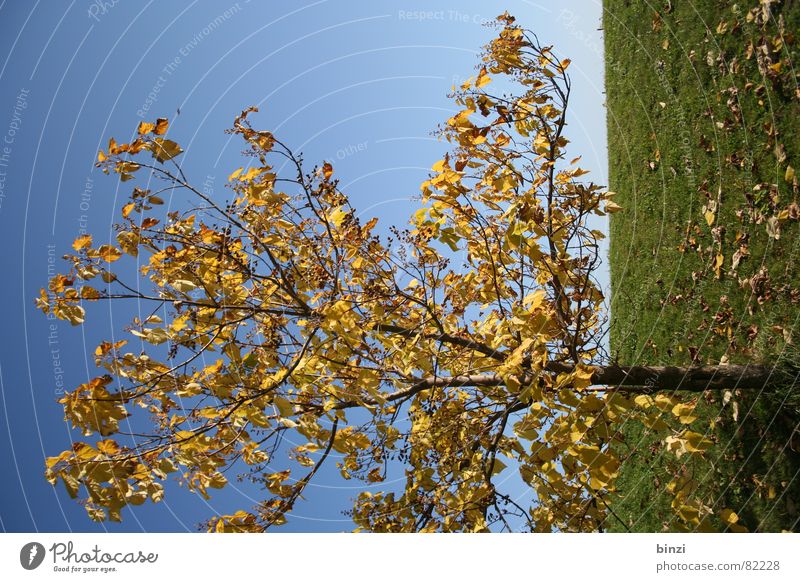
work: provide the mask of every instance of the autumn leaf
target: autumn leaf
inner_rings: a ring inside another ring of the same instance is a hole
[[[475,87],[479,89],[485,86],[491,82],[491,78],[487,73],[486,69],[485,67],[480,70],[475,83]]]
[[[163,163],[164,162],[172,159],[183,152],[179,145],[174,141],[162,138],[155,138],[152,143],[152,153],[154,158],[158,161]]]
[[[122,256],[120,251],[115,247],[111,245],[103,245],[97,249],[98,255],[105,261],[109,262],[113,262],[117,260]]]
[[[92,241],[92,235],[83,235],[76,238],[72,245],[74,250],[79,251],[86,248],[90,248]]]
[[[157,118],[155,126],[152,131],[157,135],[164,135],[167,131],[169,124],[168,120],[165,118]]]
[[[724,257],[721,253],[717,253],[715,257],[714,262],[713,268],[715,273],[715,277],[720,280],[722,272],[722,267],[724,263]]]
[[[737,523],[739,519],[739,517],[736,513],[731,510],[726,508],[720,511],[720,517],[723,522],[729,525]]]
[[[781,232],[780,223],[778,216],[770,216],[766,222],[766,230],[769,237],[775,240],[779,240]]]
[[[145,135],[149,133],[153,132],[156,126],[154,124],[142,121],[139,125],[137,131],[139,135]]]
[[[706,451],[714,443],[702,435],[691,431],[686,431],[682,437],[686,444],[687,451],[694,453],[700,453]]]

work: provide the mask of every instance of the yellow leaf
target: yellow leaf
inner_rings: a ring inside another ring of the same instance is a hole
[[[115,454],[119,452],[120,448],[118,444],[114,441],[110,439],[98,441],[97,445],[97,449],[101,452],[105,454],[110,456]]]
[[[699,521],[699,512],[698,508],[688,505],[683,505],[677,509],[677,512],[680,517],[686,521],[692,523]]]
[[[210,475],[210,478],[208,486],[212,488],[220,489],[224,487],[227,483],[227,478],[220,472],[216,471]]]
[[[82,249],[90,247],[92,242],[92,235],[84,235],[76,238],[72,245],[75,251],[79,251]]]
[[[98,250],[98,255],[106,261],[110,263],[118,260],[121,256],[121,251],[115,247],[108,245],[102,245]]]
[[[789,183],[793,182],[795,176],[795,172],[794,168],[790,165],[788,165],[785,174],[785,181]]]
[[[169,340],[170,338],[169,333],[163,328],[154,328],[146,331],[144,339],[150,343],[154,345],[159,345]]]
[[[132,256],[138,256],[138,245],[140,241],[139,236],[135,233],[127,231],[123,231],[117,234],[117,240],[122,250]]]
[[[677,397],[673,396],[669,396],[665,394],[657,394],[654,400],[655,404],[658,408],[664,412],[670,411],[675,405],[680,403]]]
[[[156,128],[155,124],[150,123],[142,121],[139,125],[137,130],[139,135],[145,135],[151,132]]]
[[[675,454],[677,458],[679,458],[686,453],[685,441],[679,437],[673,436],[669,436],[664,439],[665,444],[667,445],[667,449]]]
[[[273,403],[278,409],[281,416],[285,418],[292,416],[294,412],[294,406],[290,401],[285,398],[280,396],[276,396],[273,401]]]
[[[177,143],[171,140],[160,138],[156,138],[153,140],[152,151],[153,157],[160,162],[164,162],[172,159],[182,153],[183,151]]]
[[[494,459],[493,464],[492,471],[492,475],[498,474],[499,473],[503,471],[506,467],[506,465],[501,461],[497,459]]]
[[[335,207],[331,212],[329,216],[329,220],[338,228],[341,226],[344,220],[348,213],[340,207]]]
[[[729,525],[737,523],[739,519],[739,517],[736,513],[731,510],[726,508],[720,512],[720,517],[724,523]]]
[[[517,183],[516,178],[511,173],[506,173],[494,179],[492,183],[493,187],[499,192],[504,192],[516,187]]]
[[[132,211],[133,211],[135,207],[135,203],[132,202],[127,204],[122,208],[122,217],[127,218]]]
[[[572,375],[573,377],[573,387],[578,390],[584,389],[592,384],[592,380],[594,373],[594,367],[588,366],[582,364],[578,364],[575,369]]]
[[[191,291],[197,287],[195,283],[189,280],[182,279],[180,280],[176,280],[171,283],[173,288],[181,292],[185,293]]]
[[[581,429],[580,427],[573,427],[569,434],[570,441],[573,443],[576,443],[582,439],[586,431]]]
[[[705,451],[713,445],[713,442],[697,432],[688,431],[682,435],[686,443],[686,451],[695,453],[693,452],[701,453]]]
[[[325,162],[322,167],[322,171],[323,175],[326,180],[329,180],[333,174],[333,168],[331,164],[327,162]]]
[[[100,298],[100,294],[97,290],[92,287],[88,286],[82,286],[80,293],[81,298],[85,300],[96,300]]]
[[[484,66],[481,70],[476,80],[475,85],[476,88],[481,88],[491,82],[491,77],[489,77]]]
[[[652,430],[657,431],[665,431],[669,430],[669,426],[664,420],[660,418],[658,412],[653,412],[642,418],[641,421],[643,424]]]
[[[157,118],[156,122],[154,130],[153,130],[156,135],[164,135],[168,129],[169,123],[166,118]]]
[[[240,177],[240,180],[245,181],[249,181],[256,177],[265,171],[265,168],[257,167],[252,167],[245,173]]]
[[[680,422],[684,424],[690,424],[695,421],[697,417],[691,414],[695,408],[695,404],[676,404],[672,409],[672,414],[679,418]]]

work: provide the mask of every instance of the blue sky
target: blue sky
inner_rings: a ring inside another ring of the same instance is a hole
[[[447,149],[429,133],[455,111],[446,96],[452,86],[475,74],[478,50],[493,34],[480,23],[508,10],[562,56],[572,58],[573,98],[568,131],[574,156],[581,155],[595,182],[607,184],[600,0],[554,2],[445,0],[396,2],[326,0],[293,3],[255,0],[163,2],[0,0],[0,237],[2,241],[2,347],[0,359],[0,529],[6,531],[194,531],[198,523],[211,515],[249,508],[260,496],[254,488],[234,483],[207,501],[171,486],[163,503],[125,509],[123,524],[94,524],[62,488],[52,488],[43,478],[44,458],[62,451],[77,435],[68,429],[57,401],[60,390],[68,390],[94,376],[92,354],[98,342],[118,334],[127,321],[125,312],[101,307],[89,310],[90,325],[74,328],[64,321],[50,321],[34,308],[33,298],[76,236],[86,230],[98,241],[112,237],[111,227],[130,188],[94,169],[95,154],[112,135],[125,142],[141,120],[170,117],[170,137],[184,146],[183,167],[195,184],[221,197],[226,176],[241,164],[239,144],[223,133],[238,112],[252,104],[261,108],[253,123],[274,133],[312,164],[325,159],[333,163],[342,188],[365,215],[379,217],[383,225],[403,224],[414,209],[414,198],[430,167]],[[313,486],[285,531],[347,531],[353,524],[341,514],[357,491],[330,471]]]

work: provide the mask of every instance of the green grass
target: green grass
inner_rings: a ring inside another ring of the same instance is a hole
[[[800,20],[800,3],[789,0],[773,4],[773,18],[765,25],[745,19],[755,1],[734,3],[707,0],[643,2],[604,0],[610,186],[624,210],[612,216],[610,252],[612,291],[611,349],[621,364],[677,364],[734,362],[797,363],[800,343],[800,231],[796,214],[797,182],[786,181],[788,165],[800,169],[800,90],[791,66],[800,67]],[[706,459],[677,460],[657,446],[660,438],[635,423],[626,424],[621,452],[627,456],[619,482],[620,497],[611,507],[631,531],[677,530],[665,486],[679,472],[693,475],[700,484],[698,495],[715,509],[732,508],[751,531],[797,530],[800,516],[800,431],[797,389],[787,388],[773,393],[733,395],[739,412],[735,421],[732,401],[725,405],[721,394],[706,393],[698,406],[699,416],[691,430],[709,433],[717,443]],[[751,41],[756,48],[763,37],[769,41],[772,63],[783,60],[780,70],[760,69],[755,52],[747,58]],[[780,239],[768,235],[768,221],[778,219]],[[747,249],[735,270],[731,266],[736,250]],[[784,24],[784,46],[775,45],[781,20]],[[702,211],[716,204],[711,225]],[[611,530],[625,530],[616,518],[608,524]],[[722,269],[715,271],[717,254],[723,257]]]

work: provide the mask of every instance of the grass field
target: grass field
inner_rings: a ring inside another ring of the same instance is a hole
[[[611,221],[612,352],[623,364],[798,362],[800,339],[800,208],[797,204],[800,169],[800,90],[797,83],[800,52],[800,2],[722,2],[709,0],[644,2],[604,0],[610,185],[623,209]],[[675,474],[691,475],[701,485],[698,494],[715,512],[730,507],[750,531],[797,530],[800,517],[800,410],[796,388],[757,394],[704,394],[692,430],[710,434],[717,443],[707,459],[682,462],[653,445],[661,439],[640,425],[627,424],[621,450],[626,456],[619,483],[620,498],[611,506],[618,518],[608,522],[610,530],[657,531],[678,529],[665,487]]]

